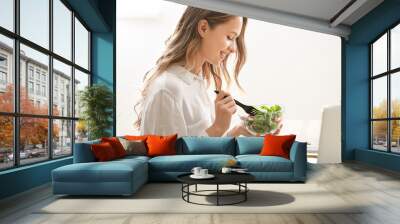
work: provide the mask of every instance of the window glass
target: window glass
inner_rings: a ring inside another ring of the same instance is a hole
[[[398,72],[396,73],[391,75],[391,116],[395,118],[400,118],[400,72]]]
[[[391,69],[395,69],[400,67],[400,24],[391,30]]]
[[[387,34],[385,34],[376,41],[372,46],[373,53],[372,62],[373,72],[373,76],[380,74],[387,71]]]
[[[385,76],[373,80],[373,94],[373,117],[371,118],[387,118],[387,77]]]
[[[49,43],[49,0],[20,0],[20,32],[22,36],[31,41],[43,47],[48,49]]]
[[[48,93],[48,87],[49,83],[48,74],[48,56],[33,49],[22,44],[21,43],[20,58],[20,107],[21,113],[29,114],[48,115],[48,106],[49,102]],[[32,95],[28,90],[29,86],[26,86],[28,78],[27,67],[33,68],[35,72],[35,76],[34,83],[35,88]],[[31,103],[31,99],[37,103],[35,104]]]
[[[80,95],[83,90],[89,85],[89,75],[80,71],[81,70],[75,69],[75,117],[80,117],[81,113],[80,100]]]
[[[52,136],[53,140],[53,158],[69,155],[73,154],[72,153],[72,121],[70,120],[66,120],[56,119],[58,120],[53,120],[53,132]]]
[[[14,135],[13,128],[14,130],[13,121],[13,117],[9,116],[1,116],[0,114],[0,122],[1,126],[0,131],[0,170],[8,168],[13,166],[14,164],[13,139]]]
[[[89,33],[79,20],[75,17],[75,63],[86,69],[89,69],[89,50],[88,52],[89,44]]]
[[[72,12],[59,0],[53,0],[53,39],[54,37],[53,44],[53,51],[56,53],[69,60],[71,60],[71,52],[72,44],[71,40],[72,36],[72,23],[71,25]]]
[[[68,5],[68,1],[58,0],[0,0],[0,27],[3,31],[7,30],[15,33],[14,26],[18,25],[19,34],[11,38],[6,35],[0,33],[0,113],[0,171],[12,167],[49,160],[50,157],[55,158],[72,155],[74,138],[79,141],[87,141],[87,125],[83,122],[72,119],[81,117],[80,94],[90,83],[90,74],[85,72],[90,69],[90,38],[90,33],[74,14]],[[19,75],[15,71],[15,65],[14,44],[16,40],[19,45],[18,53]],[[15,2],[19,3],[19,24],[14,24],[15,19]],[[50,60],[52,60],[52,73],[50,73]],[[62,57],[52,58],[52,53]],[[20,113],[16,114],[14,108],[18,108]],[[20,89],[18,94],[15,94],[15,89]],[[19,86],[15,88],[16,78]],[[14,142],[18,142],[19,146],[15,146]],[[53,15],[50,19],[50,9]],[[18,130],[14,135],[14,129]],[[21,158],[16,161],[15,157]],[[71,42],[75,43],[74,48]],[[52,42],[52,49],[49,48]],[[16,95],[20,98],[15,99]],[[13,126],[17,123],[18,127]]]
[[[23,164],[34,163],[40,161],[49,159],[48,146],[48,119],[39,118],[21,117],[20,120],[20,163]]]
[[[391,151],[396,153],[400,153],[400,120],[392,120],[391,123],[392,127],[391,125]]]
[[[384,151],[387,151],[387,121],[373,121],[372,124],[372,129],[373,149]]]
[[[11,31],[14,31],[13,25],[14,26],[13,20],[14,14],[14,5],[13,7],[14,1],[12,0],[0,0],[0,7],[1,11],[0,16],[0,26],[7,29]]]
[[[71,86],[72,86],[71,66],[65,64],[59,61],[54,59],[53,62],[53,114],[58,116],[67,117],[72,117],[72,90]]]
[[[13,40],[4,36],[0,34],[0,112],[14,112],[14,77],[13,68]]]
[[[75,141],[76,143],[83,142],[88,140],[88,130],[86,122],[83,120],[77,120],[79,121],[75,121]]]

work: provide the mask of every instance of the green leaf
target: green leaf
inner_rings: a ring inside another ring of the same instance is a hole
[[[82,118],[86,123],[88,127],[89,139],[95,139],[106,136],[110,136],[106,130],[112,126],[113,102],[113,95],[111,91],[104,85],[100,84],[96,84],[89,87],[87,87],[82,91],[79,92],[79,105],[82,109]]]
[[[278,118],[283,115],[282,114],[282,107],[278,105],[274,105],[270,107],[269,106],[264,104],[256,108],[259,109],[254,116],[248,118],[244,123],[247,128],[252,131],[258,133],[263,134],[268,133],[274,130],[278,127],[277,118]]]

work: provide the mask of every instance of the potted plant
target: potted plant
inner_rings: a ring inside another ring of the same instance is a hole
[[[112,109],[113,107],[113,95],[109,88],[102,84],[95,84],[91,86],[87,86],[84,90],[79,93],[79,105],[82,110],[82,120],[84,121],[79,124],[84,124],[87,128],[89,141],[91,140],[107,136],[111,136],[107,129],[111,128],[112,122],[111,118],[113,113]]]

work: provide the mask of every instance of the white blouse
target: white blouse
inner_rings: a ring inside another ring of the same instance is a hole
[[[212,125],[215,117],[214,104],[210,99],[207,90],[205,80],[202,76],[192,73],[182,66],[174,64],[153,81],[149,88],[148,94],[143,103],[143,107],[140,134],[143,135],[147,134],[168,135],[177,133],[178,137],[185,136],[208,136],[206,129]]]

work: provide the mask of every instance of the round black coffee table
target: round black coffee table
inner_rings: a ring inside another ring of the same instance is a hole
[[[213,174],[215,177],[211,179],[194,179],[190,177],[191,173],[186,174],[178,175],[177,180],[182,183],[181,192],[182,190],[182,199],[187,202],[190,203],[202,205],[215,205],[215,204],[207,204],[197,203],[189,200],[191,195],[197,196],[212,197],[216,197],[216,203],[217,206],[238,204],[247,200],[247,193],[249,190],[246,184],[255,180],[255,178],[253,175],[246,173],[227,173],[229,174],[215,173]],[[241,196],[240,200],[229,203],[221,203],[220,201],[221,197],[228,197],[230,196]],[[216,190],[198,190],[196,185],[216,185]],[[238,190],[226,190],[220,189],[220,185],[234,185],[238,186]],[[195,191],[190,191],[190,186],[195,185]],[[215,194],[204,194],[204,192],[215,192]]]

